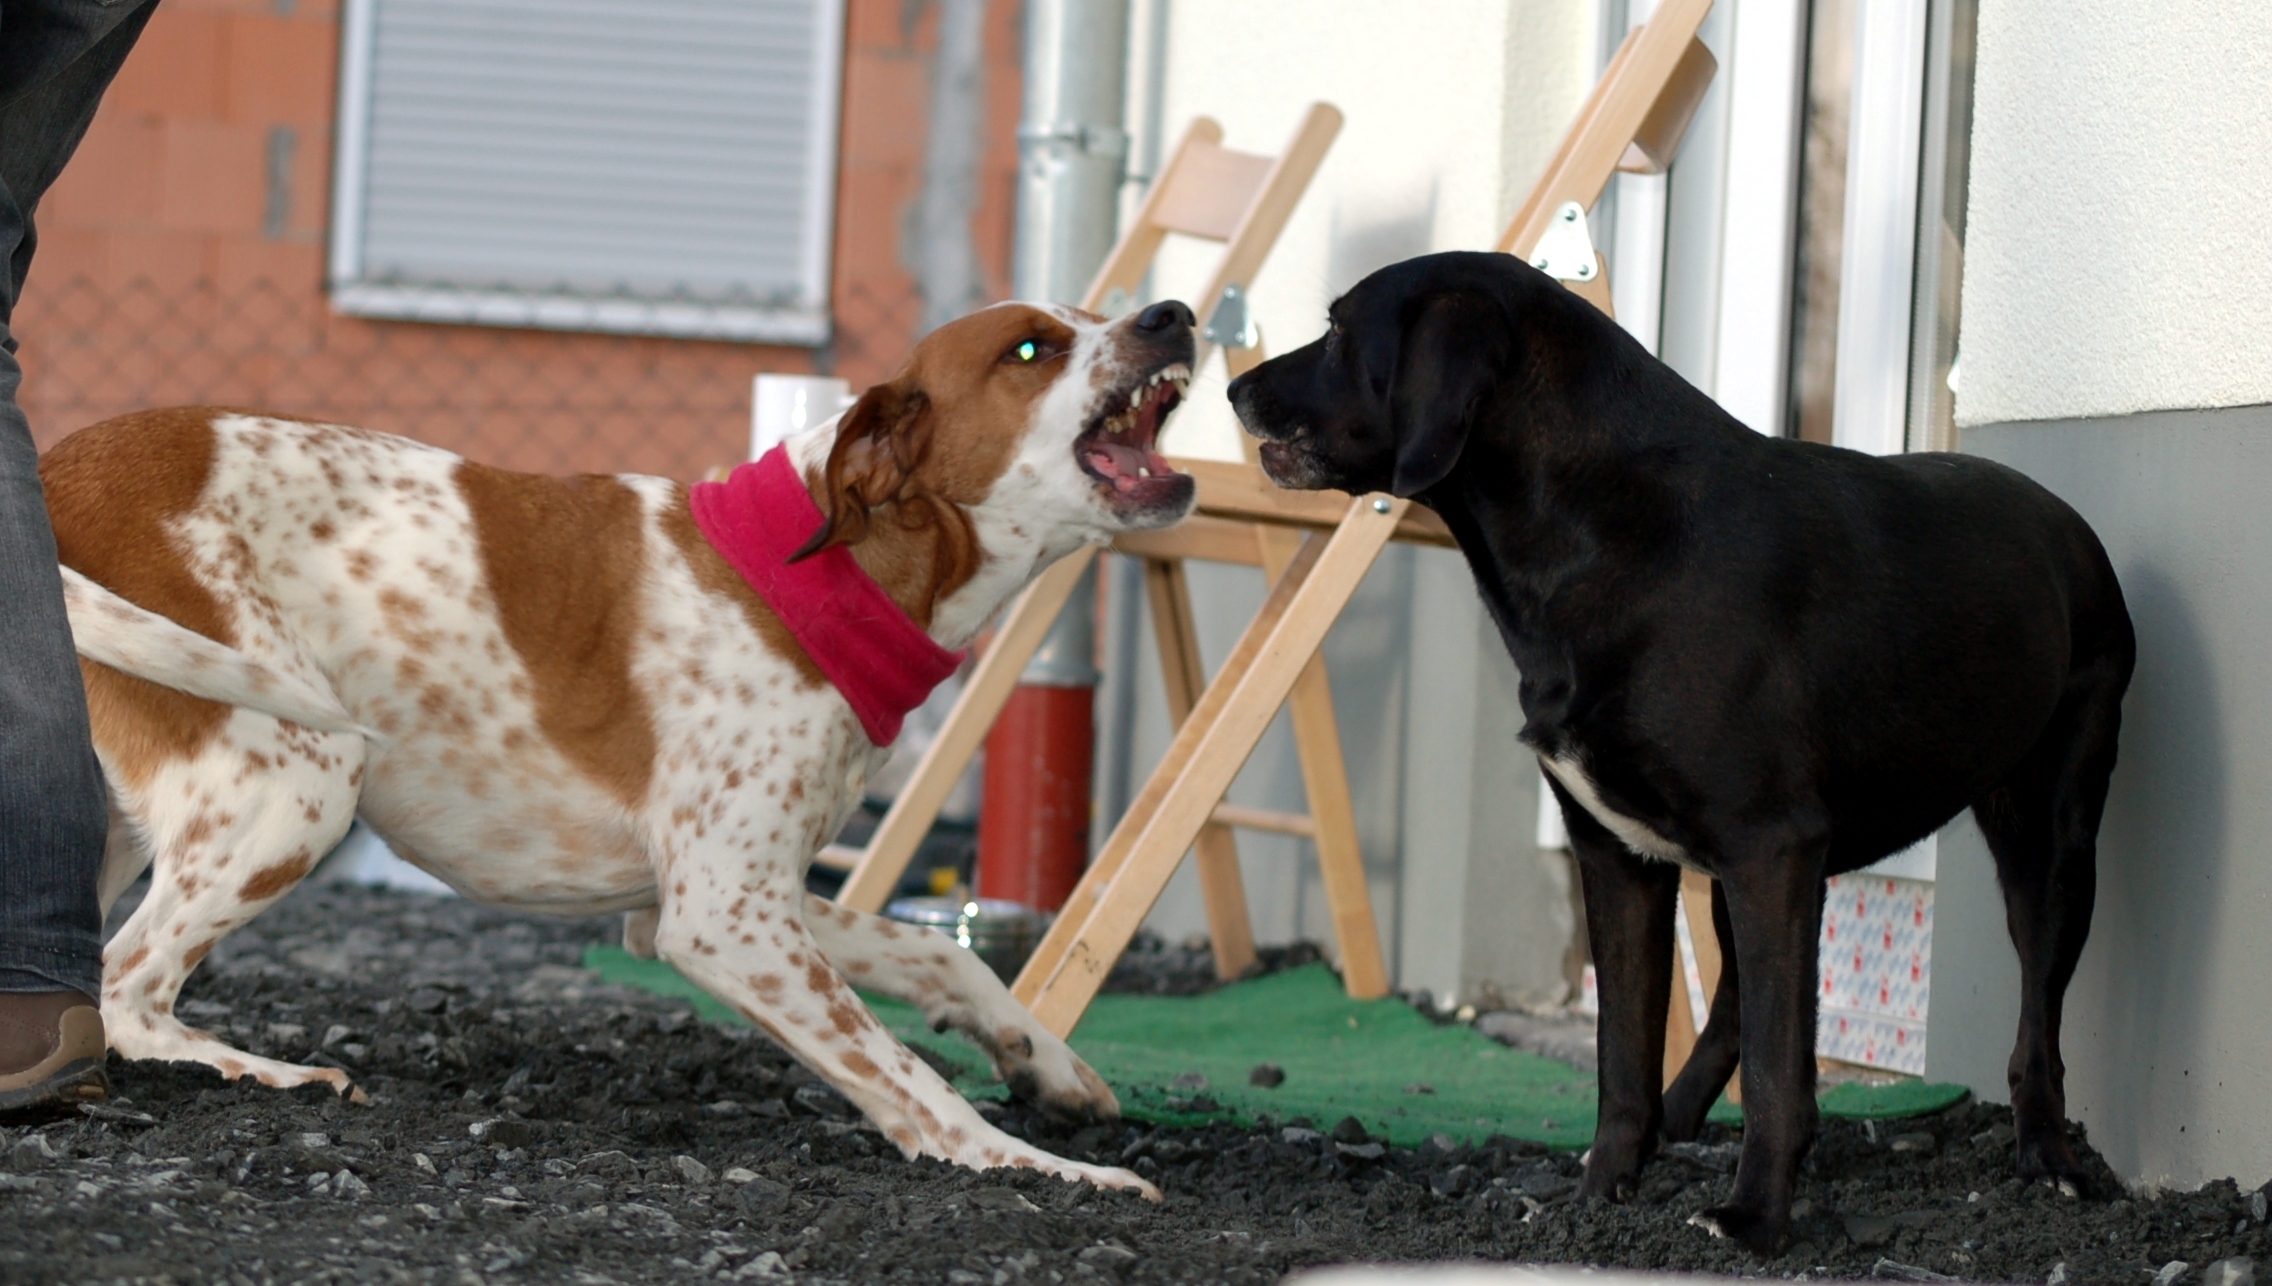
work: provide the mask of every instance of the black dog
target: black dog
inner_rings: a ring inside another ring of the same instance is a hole
[[[2022,1176],[2049,1176],[2071,1192],[2084,1178],[2066,1138],[2059,1036],[2062,999],[2088,932],[2095,887],[2095,846],[2135,644],[2121,591],[2104,550],[2076,512],[2016,471],[1977,458],[1931,453],[1883,458],[1759,434],[1741,425],[1560,284],[1510,256],[1449,252],[1378,271],[1331,306],[1329,334],[1236,379],[1228,392],[1271,477],[1285,487],[1391,492],[1431,505],[1453,530],[1521,675],[1522,740],[1545,764],[1576,850],[1601,991],[1599,1123],[1580,1195],[1622,1198],[1663,1136],[1692,1139],[1740,1055],[1746,1131],[1733,1199],[1694,1220],[1767,1254],[1786,1237],[1795,1170],[1813,1140],[1817,943],[1825,880],[1907,847],[1971,806],[1994,854],[2023,978],[2022,1020],[2009,1072]],[[1679,863],[1717,877],[1713,912],[1728,961],[1696,1052],[1674,1085],[1659,1094]]]

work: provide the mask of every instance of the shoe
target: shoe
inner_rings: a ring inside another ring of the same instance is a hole
[[[69,1114],[80,1104],[101,1102],[110,1095],[106,1069],[107,1041],[97,1002],[76,991],[39,993],[0,993],[0,1121]]]

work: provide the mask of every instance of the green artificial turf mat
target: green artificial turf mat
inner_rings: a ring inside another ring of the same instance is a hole
[[[1074,1034],[1071,1045],[1114,1088],[1127,1117],[1158,1124],[1193,1125],[1216,1119],[1248,1124],[1263,1112],[1279,1123],[1306,1117],[1322,1129],[1352,1114],[1373,1134],[1399,1145],[1412,1146],[1439,1132],[1467,1142],[1499,1134],[1574,1150],[1589,1145],[1596,1117],[1593,1074],[1500,1044],[1464,1025],[1435,1025],[1402,1000],[1351,1001],[1327,967],[1312,965],[1224,987],[1198,997],[1099,995]],[[880,1020],[901,1040],[924,1046],[963,1069],[954,1084],[971,1098],[1003,1096],[982,1053],[958,1035],[933,1033],[912,1006],[862,993]],[[1905,1082],[1885,1087],[1840,1084],[1821,1099],[1825,1115],[1884,1119],[1936,1111],[1962,1099],[1962,1087]],[[641,961],[612,946],[588,949],[583,962],[606,980],[689,1000],[706,1019],[741,1024],[738,1016],[659,961]],[[1279,1064],[1286,1079],[1274,1090],[1249,1084],[1249,1072],[1264,1061]],[[1740,1122],[1740,1111],[1722,1100],[1712,1117],[1730,1124]],[[1197,1073],[1207,1086],[1176,1088],[1176,1080]]]
[[[1964,1101],[1970,1091],[1961,1085],[1905,1080],[1875,1087],[1852,1082],[1838,1084],[1820,1095],[1818,1101],[1823,1115],[1853,1119],[1888,1119],[1921,1116],[1938,1112]]]

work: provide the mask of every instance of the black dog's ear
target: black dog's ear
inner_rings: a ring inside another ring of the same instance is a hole
[[[1471,423],[1481,400],[1497,385],[1509,356],[1510,337],[1505,316],[1496,302],[1478,293],[1439,293],[1421,302],[1405,321],[1391,391],[1391,409],[1398,446],[1391,491],[1399,497],[1412,497],[1444,480],[1464,450]]]

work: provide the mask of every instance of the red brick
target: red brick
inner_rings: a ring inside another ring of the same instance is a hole
[[[174,230],[145,229],[110,235],[106,268],[107,284],[115,289],[147,284],[163,295],[177,294],[210,277],[213,265],[213,238],[199,233]]]
[[[64,223],[57,227],[43,219],[39,221],[38,242],[26,296],[41,293],[43,287],[52,286],[59,290],[76,279],[100,281],[106,279],[109,249],[109,234]]]
[[[37,218],[43,230],[59,230],[67,225],[94,229],[150,226],[158,220],[162,201],[158,162],[163,150],[163,130],[158,117],[104,111],[94,122],[67,167],[42,202]]]
[[[927,36],[935,40],[935,23],[909,23],[909,14],[931,9],[928,5],[918,8],[901,0],[851,0],[847,6],[845,44],[847,51],[915,52],[917,40]],[[1015,10],[1023,6],[997,6]]]
[[[105,96],[105,111],[155,113],[178,118],[215,118],[221,116],[225,69],[223,16],[170,3],[159,7]]]
[[[212,232],[259,232],[266,207],[266,130],[257,126],[176,120],[168,121],[163,132],[161,207],[163,223],[171,228]]]
[[[273,289],[311,299],[323,293],[324,251],[320,243],[272,241],[255,236],[229,236],[213,238],[213,275],[222,293],[231,296],[251,288]]]
[[[271,14],[233,17],[226,20],[224,114],[232,122],[260,124],[286,123],[327,128],[335,112],[337,52],[337,25]]]
[[[847,60],[842,116],[840,122],[840,150],[842,161],[846,165],[892,160],[919,164],[928,138],[928,72],[921,62],[857,55]]]

